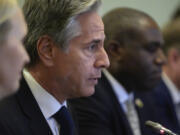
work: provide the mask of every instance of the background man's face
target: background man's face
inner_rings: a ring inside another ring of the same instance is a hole
[[[107,55],[104,49],[104,41],[105,37],[104,32],[104,26],[102,21],[98,14],[94,12],[90,12],[92,13],[86,13],[78,17],[78,20],[80,24],[81,30],[81,31],[80,35],[72,39],[69,44],[70,44],[67,52],[63,52],[62,50],[58,49],[57,57],[56,58],[54,63],[57,63],[54,71],[56,76],[56,80],[57,82],[64,91],[63,91],[66,96],[71,97],[78,96],[76,97],[83,96],[88,96],[93,94],[94,92],[94,87],[98,82],[98,78],[102,77],[101,76],[101,68],[109,66],[109,60]]]
[[[125,54],[122,59],[123,59],[121,64],[120,62],[121,68],[120,74],[117,77],[122,75],[124,77],[128,80],[129,79],[134,82],[137,88],[135,89],[139,90],[143,90],[144,91],[152,88],[160,81],[161,71],[161,67],[164,62],[164,56],[162,52],[161,48],[163,41],[162,36],[156,25],[152,21],[148,21],[150,22],[146,24],[140,29],[141,40],[133,41],[132,45],[128,45],[128,46],[124,48]]]
[[[4,95],[5,96],[9,94],[14,92],[19,86],[19,81],[21,77],[21,71],[25,63],[29,61],[29,58],[22,44],[22,41],[27,31],[26,25],[22,14],[20,10],[18,9],[16,13],[10,18],[10,28],[8,32],[5,40],[3,44],[1,44],[0,49],[0,64],[1,62],[0,69],[0,87],[2,87],[3,91],[0,91],[0,95],[2,96]]]
[[[174,72],[175,77],[175,81],[174,79],[176,85],[177,85],[179,89],[180,87],[180,52],[179,55],[177,57],[176,63],[173,64],[175,64],[174,67],[175,67],[173,72]]]
[[[163,68],[164,71],[173,82],[180,90],[180,53],[179,48],[175,47],[174,48],[172,44],[172,48],[169,48],[167,55],[167,64],[165,64]],[[180,46],[180,43],[177,43],[175,44]]]

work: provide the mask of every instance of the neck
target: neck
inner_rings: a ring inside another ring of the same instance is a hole
[[[180,79],[179,81],[177,73],[174,73],[173,70],[172,71],[169,67],[165,66],[163,67],[163,71],[174,84],[180,91],[180,83],[179,85]],[[179,78],[180,78],[180,77],[179,76]]]
[[[128,93],[132,92],[135,88],[134,82],[131,77],[130,79],[126,74],[127,73],[123,74],[125,73],[116,73],[109,71],[114,78],[123,86]]]
[[[173,71],[171,70],[170,69],[168,66],[164,66],[163,69],[163,71],[168,77],[172,82],[175,82],[175,75]]]
[[[66,97],[62,94],[61,90],[62,89],[58,87],[59,85],[58,86],[52,75],[48,73],[50,73],[52,72],[48,70],[43,68],[40,66],[36,67],[38,66],[31,68],[28,69],[28,70],[33,77],[41,86],[42,87],[55,98],[56,98],[56,101],[57,99],[60,103],[61,104],[67,99],[63,97]]]

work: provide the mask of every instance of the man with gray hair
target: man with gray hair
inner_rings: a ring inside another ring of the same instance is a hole
[[[94,92],[94,86],[97,84],[98,80],[101,76],[101,69],[109,66],[109,60],[103,46],[105,36],[103,23],[97,12],[100,2],[99,0],[26,0],[24,7],[24,12],[27,22],[29,30],[28,34],[25,40],[25,47],[30,56],[31,61],[23,72],[23,77],[20,89],[18,93],[4,100],[0,104],[0,134],[7,135],[74,135],[74,125],[66,107],[66,99],[84,96],[91,96]]]

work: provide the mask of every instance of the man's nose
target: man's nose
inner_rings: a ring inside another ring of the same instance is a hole
[[[95,67],[100,68],[106,68],[110,66],[110,62],[107,54],[104,48],[102,48],[99,53],[97,57],[97,59],[95,63]]]
[[[162,66],[163,65],[166,63],[166,58],[162,50],[163,49],[159,49],[157,52],[157,55],[155,59],[155,63]]]
[[[21,52],[20,50],[21,57],[23,60],[22,59],[23,63],[23,64],[27,64],[30,60],[29,56],[27,52],[23,46],[22,44],[21,46]]]

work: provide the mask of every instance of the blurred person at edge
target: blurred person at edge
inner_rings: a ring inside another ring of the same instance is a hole
[[[163,65],[163,70],[161,82],[159,84],[156,88],[154,92],[154,96],[156,96],[156,105],[158,105],[158,108],[162,108],[158,110],[165,119],[161,119],[161,123],[164,123],[164,121],[169,120],[169,122],[165,122],[168,124],[163,125],[170,129],[174,131],[175,133],[180,134],[180,18],[176,17],[178,18],[171,20],[168,24],[164,26],[162,30],[165,43],[164,42],[163,50],[167,60],[166,64]]]
[[[19,87],[19,83],[21,76],[21,71],[25,63],[29,61],[29,58],[23,46],[23,39],[27,32],[27,27],[21,10],[19,6],[23,1],[9,0],[0,0],[0,99],[1,99],[17,91],[18,87]]]

